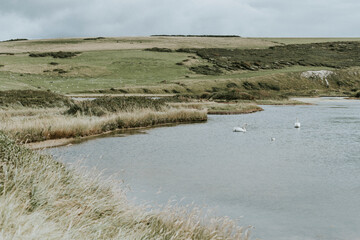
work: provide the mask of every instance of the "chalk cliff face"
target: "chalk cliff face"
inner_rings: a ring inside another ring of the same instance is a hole
[[[300,77],[311,78],[317,79],[315,78],[320,78],[324,84],[326,84],[327,87],[329,87],[329,83],[327,79],[327,77],[333,74],[334,74],[334,72],[327,70],[321,70],[317,71],[307,71],[302,73]]]

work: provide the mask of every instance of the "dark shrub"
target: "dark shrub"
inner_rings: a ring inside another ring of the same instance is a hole
[[[253,100],[254,98],[255,97],[245,92],[241,92],[236,90],[231,90],[233,91],[225,91],[212,94],[210,98],[212,99],[219,100],[225,100],[229,101],[234,100]]]
[[[162,52],[172,52],[172,50],[167,48],[162,48],[155,47],[151,48],[144,49],[145,51],[149,51]]]
[[[280,91],[280,87],[277,85],[272,84],[274,83],[258,82],[258,84],[261,89],[268,90]]]
[[[209,99],[211,96],[211,94],[207,92],[205,92],[201,94],[200,97],[200,98],[205,99]]]
[[[61,51],[57,52],[52,52],[34,53],[30,53],[29,56],[32,57],[45,57],[62,58],[70,58],[78,55],[81,52],[66,52]]]
[[[250,90],[259,90],[259,87],[253,83],[248,81],[244,81],[243,84],[242,84],[245,89]]]
[[[59,72],[57,73],[62,74],[66,73],[68,72],[62,69],[53,69],[53,72]]]
[[[355,41],[329,42],[320,43],[298,44],[290,44],[262,49],[236,49],[214,48],[203,48],[181,49],[175,50],[181,52],[194,53],[198,56],[225,70],[240,70],[255,71],[263,69],[279,69],[295,65],[340,68],[345,68],[353,66],[360,66],[360,60],[359,56],[360,52],[360,43]]]
[[[73,102],[70,98],[51,92],[47,91],[31,90],[11,90],[7,91],[0,91],[0,106],[7,106],[18,105],[28,107],[56,107],[69,106],[73,104]]]
[[[11,39],[3,41],[3,42],[7,42],[20,41],[26,41],[29,39],[23,38],[19,38],[17,39]]]
[[[232,83],[229,83],[225,86],[228,88],[237,88],[238,87],[236,83],[230,82]]]
[[[151,90],[147,89],[148,88],[143,88],[143,92],[146,93],[151,93]]]
[[[212,87],[212,92],[219,92],[221,89],[217,87]]]
[[[190,67],[190,70],[198,74],[209,75],[218,75],[222,73],[222,72],[219,68],[215,66],[211,67],[208,65],[202,65],[198,66]]]
[[[235,38],[239,38],[242,36],[236,35],[173,35],[161,34],[159,35],[151,35],[151,37],[211,37],[228,38],[228,37]]]
[[[82,40],[96,40],[105,39],[105,37],[97,37],[93,38],[85,38]]]
[[[78,113],[86,115],[92,115],[101,116],[107,113],[112,113],[120,111],[133,111],[139,109],[146,108],[158,111],[162,109],[166,104],[163,99],[154,99],[143,97],[109,97],[101,97],[91,101],[92,100],[77,102],[73,105],[70,108],[67,112],[69,114],[76,114]]]

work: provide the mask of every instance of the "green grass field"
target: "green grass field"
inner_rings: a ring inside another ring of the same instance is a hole
[[[299,66],[282,69],[259,71],[255,72],[247,71],[229,73],[219,76],[206,76],[193,73],[186,66],[176,65],[176,63],[185,60],[189,54],[181,53],[162,53],[137,50],[123,50],[119,51],[102,51],[86,52],[72,59],[54,59],[50,57],[40,58],[31,58],[26,55],[4,56],[0,56],[0,62],[7,64],[0,72],[0,90],[19,89],[40,89],[45,90],[49,89],[56,92],[67,93],[85,92],[100,89],[121,88],[139,86],[169,86],[163,82],[169,83],[174,82],[181,82],[196,90],[196,86],[211,82],[225,80],[234,80],[257,77],[272,74],[324,69],[319,67],[307,67]],[[53,69],[63,69],[69,72],[62,74],[53,71]],[[53,66],[48,63],[56,61],[60,65]],[[43,72],[47,70],[51,72]]]
[[[36,58],[32,58],[25,54],[17,54],[13,56],[1,55],[0,62],[5,66],[0,69],[0,74],[1,90],[35,88],[48,89],[62,93],[71,92],[85,91],[93,89],[106,89],[124,87],[130,85],[147,85],[156,84],[162,81],[171,81],[185,78],[185,75],[192,74],[186,67],[175,64],[184,60],[190,54],[182,53],[163,53],[138,50],[119,50],[117,51],[95,51],[85,52],[76,57],[68,59],[53,59],[52,57]],[[53,69],[61,69],[67,73],[59,73]],[[51,65],[50,62],[55,62],[59,65]]]
[[[338,70],[322,66],[314,66],[310,64],[306,66],[295,65],[278,69],[268,69],[256,71],[238,70],[224,70],[222,74],[216,75],[202,75],[190,70],[190,67],[207,65],[213,68],[222,58],[226,60],[227,56],[216,56],[216,61],[202,58],[193,53],[179,52],[164,52],[144,51],[145,48],[159,47],[172,49],[187,48],[196,48],[261,49],[284,44],[304,44],[337,41],[358,41],[358,38],[244,38],[179,37],[126,37],[122,38],[107,38],[94,40],[74,39],[54,39],[8,42],[0,42],[0,90],[21,89],[34,89],[49,90],[63,94],[86,93],[115,93],[120,90],[125,93],[155,93],[159,94],[176,93],[200,93],[209,91],[213,88],[224,88],[230,82],[234,82],[240,86],[244,80],[259,81],[276,81],[282,86],[289,86],[293,84],[295,74],[298,80],[304,82],[300,77],[301,72],[312,70]],[[29,57],[29,53],[51,52],[54,51],[65,51],[82,52],[73,58]],[[341,85],[348,91],[353,88],[358,88],[358,83],[347,86]],[[331,85],[338,87],[335,83]]]

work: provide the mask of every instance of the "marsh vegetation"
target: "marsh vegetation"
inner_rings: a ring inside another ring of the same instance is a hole
[[[359,48],[360,44],[359,42],[327,42],[325,43],[297,44],[278,46],[274,46],[267,49],[226,49],[222,48],[208,49],[179,49],[180,52],[196,53],[200,57],[209,61],[221,69],[230,71],[243,70],[247,70],[254,71],[264,69],[278,69],[296,65],[305,66],[312,66],[336,68],[343,68],[355,66],[360,66],[360,61],[358,57],[360,54]]]
[[[189,122],[207,121],[206,110],[202,110],[185,108],[174,108],[167,104],[165,100],[153,99],[142,97],[100,97],[95,100],[79,101],[75,101],[69,98],[55,93],[38,91],[17,91],[14,90],[0,93],[0,130],[8,134],[13,138],[22,143],[29,142],[42,141],[52,139],[80,137],[99,134],[110,131],[120,129],[155,126],[161,124]]]

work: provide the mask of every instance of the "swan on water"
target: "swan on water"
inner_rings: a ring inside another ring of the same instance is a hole
[[[277,140],[273,137],[272,136],[270,140],[272,141],[274,141]]]
[[[246,123],[241,127],[234,127],[233,132],[246,132],[247,130],[246,129],[247,123]]]
[[[301,125],[297,118],[296,117],[296,121],[294,125],[295,128],[300,128]]]

